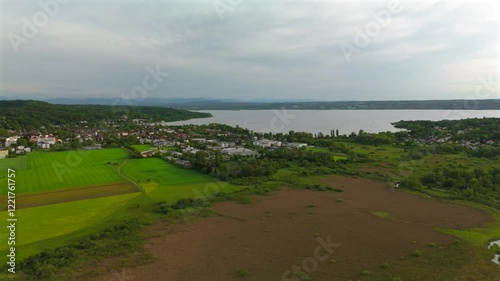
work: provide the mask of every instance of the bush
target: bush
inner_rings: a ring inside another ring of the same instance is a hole
[[[411,255],[414,257],[420,257],[422,255],[421,251],[417,250],[413,251]]]
[[[316,191],[331,192],[343,192],[343,190],[342,189],[334,188],[328,186],[317,184],[313,184],[315,185],[307,185],[306,184],[305,189]]]
[[[386,269],[390,268],[390,267],[389,263],[385,262],[387,263],[383,263],[381,266],[381,268]]]

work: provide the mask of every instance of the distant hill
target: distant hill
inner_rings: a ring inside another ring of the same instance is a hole
[[[500,110],[500,99],[480,100],[403,100],[381,101],[316,101],[285,99],[255,99],[247,101],[236,99],[185,98],[157,98],[151,97],[142,101],[140,105],[147,106],[151,105],[158,106],[168,106],[185,109],[206,110],[224,110],[263,109],[281,109],[326,110],[330,109],[343,110],[349,110],[361,109],[365,110],[398,109],[426,109],[437,110],[441,109],[456,110]],[[106,105],[113,104],[113,99],[93,98],[80,99],[60,98],[47,100],[48,102],[60,104],[102,104]]]
[[[0,100],[0,129],[21,130],[38,129],[42,127],[50,127],[58,125],[81,125],[83,120],[87,126],[94,126],[105,121],[117,121],[125,117],[129,119],[144,119],[148,121],[173,121],[186,120],[194,118],[202,118],[212,116],[208,113],[194,112],[184,110],[165,107],[147,107],[139,106],[135,107],[100,105],[67,105],[53,104],[46,102],[31,100]]]
[[[180,108],[198,110],[266,110],[273,109],[306,110],[383,110],[387,109],[398,110],[468,110],[500,110],[500,99],[493,100],[421,100],[416,100],[412,101],[408,100],[396,101],[314,101],[292,102],[224,102],[217,101],[201,102],[195,102],[195,101],[176,104],[175,107]]]

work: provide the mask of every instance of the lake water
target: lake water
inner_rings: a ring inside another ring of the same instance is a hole
[[[163,124],[173,125],[221,123],[233,126],[237,125],[254,131],[261,132],[287,133],[291,130],[298,132],[320,133],[329,134],[332,129],[338,129],[341,134],[348,134],[352,132],[357,132],[361,129],[367,132],[398,131],[390,123],[402,120],[430,120],[434,121],[447,119],[454,120],[458,119],[492,117],[500,117],[500,110],[285,110],[241,110],[237,111],[223,110],[206,110],[214,117],[174,122],[168,122]]]

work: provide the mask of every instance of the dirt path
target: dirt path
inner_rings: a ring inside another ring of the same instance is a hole
[[[139,191],[144,193],[145,191],[143,187],[134,181],[124,175],[121,171],[122,166],[124,166],[126,164],[127,160],[123,160],[125,161],[119,166],[117,170],[120,176],[121,176],[126,180],[130,182],[137,187]]]

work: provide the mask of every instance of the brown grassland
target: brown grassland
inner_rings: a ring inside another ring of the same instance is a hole
[[[132,267],[128,266],[134,257],[119,257],[107,260],[104,264],[95,265],[94,270],[101,275],[96,280],[107,281],[116,280],[116,273],[111,275],[110,268],[128,267],[118,275],[125,280],[170,280],[183,281],[202,280],[207,281],[246,280],[390,280],[395,277],[407,280],[500,280],[500,267],[479,257],[477,253],[456,237],[442,233],[437,229],[465,229],[480,226],[489,220],[488,215],[481,210],[462,205],[440,201],[392,189],[385,183],[366,179],[337,176],[322,177],[322,183],[344,189],[341,193],[318,192],[285,188],[267,197],[255,197],[252,204],[244,204],[228,201],[215,204],[212,208],[215,215],[197,219],[189,223],[171,223],[161,220],[148,227],[145,232],[147,238],[143,251],[154,261]],[[317,238],[328,239],[341,245],[324,261],[318,261],[316,270],[300,276],[287,275],[289,279],[282,279],[284,273],[294,265],[301,266],[306,258],[314,256],[314,251],[318,246]]]

